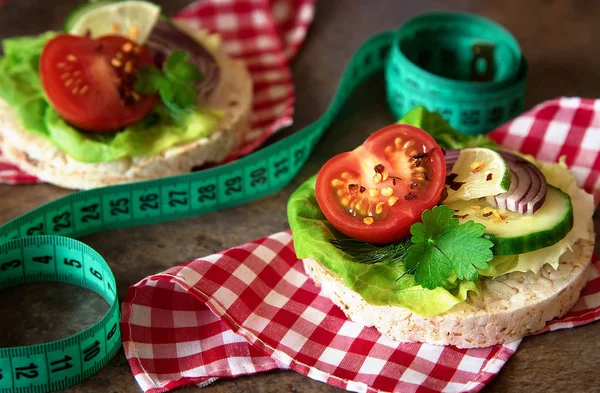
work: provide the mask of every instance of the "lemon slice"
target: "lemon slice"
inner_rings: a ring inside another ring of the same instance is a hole
[[[65,24],[65,31],[72,34],[79,35],[84,35],[89,31],[92,37],[96,37],[111,34],[117,34],[125,36],[141,44],[145,42],[150,34],[160,15],[160,7],[152,3],[144,1],[123,1],[121,2],[100,2],[87,4],[77,9],[70,14]]]
[[[448,195],[443,203],[450,203],[454,201],[475,199],[507,192],[510,186],[511,180],[511,175],[509,167],[499,153],[493,150],[485,148],[469,148],[460,150],[460,154],[452,169],[447,175],[447,187]]]

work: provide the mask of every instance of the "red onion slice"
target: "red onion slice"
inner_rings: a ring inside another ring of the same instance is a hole
[[[202,79],[197,85],[198,95],[203,98],[207,97],[218,85],[220,80],[220,70],[217,62],[213,55],[207,50],[197,41],[172,23],[161,18],[157,23],[147,41],[146,46],[150,48],[156,64],[160,67],[172,51],[177,50],[183,50],[190,54],[189,61],[197,67],[202,74]]]
[[[492,196],[488,196],[486,199],[488,203],[496,207],[522,214],[533,214],[542,206],[545,200],[547,192],[547,183],[544,175],[537,167],[528,161],[512,153],[498,150],[498,152],[503,158],[511,171],[512,179],[508,192]],[[460,155],[460,149],[452,149],[447,151],[445,156],[447,173],[450,173],[452,168]]]

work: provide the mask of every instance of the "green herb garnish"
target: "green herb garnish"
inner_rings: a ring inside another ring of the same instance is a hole
[[[382,263],[392,265],[402,263],[407,254],[408,248],[411,243],[409,238],[384,246],[379,246],[361,240],[348,238],[330,240],[331,244],[350,255],[355,261],[366,264],[375,264]]]
[[[414,274],[415,282],[425,288],[430,289],[446,286],[452,274],[461,280],[475,281],[478,277],[477,269],[487,269],[493,256],[491,249],[493,242],[482,237],[485,232],[485,226],[471,221],[459,225],[459,220],[453,217],[454,211],[447,206],[442,205],[423,212],[422,221],[411,226],[412,237],[404,239],[386,246],[378,246],[362,241],[354,239],[341,239],[329,241],[336,247],[347,253],[357,262],[368,264],[382,263],[395,265],[404,264],[405,274]]]
[[[175,50],[171,53],[166,60],[163,66],[163,70],[154,67],[146,66],[141,69],[135,84],[135,91],[145,94],[153,94],[158,92],[165,107],[176,115],[178,115],[196,105],[197,90],[195,86],[202,78],[200,71],[192,63],[188,62],[189,56],[188,52]]]

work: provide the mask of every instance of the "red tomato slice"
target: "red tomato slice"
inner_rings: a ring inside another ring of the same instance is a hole
[[[133,90],[137,70],[144,65],[155,66],[149,51],[124,37],[115,35],[104,36],[97,39],[64,34],[51,39],[45,46],[40,59],[40,71],[41,81],[45,92],[52,105],[59,115],[71,124],[84,130],[100,132],[114,131],[139,121],[153,109],[157,101],[157,95],[140,95]]]
[[[319,206],[330,223],[341,232],[353,238],[379,244],[392,242],[410,235],[410,225],[420,221],[422,212],[435,206],[440,199],[444,185],[446,173],[444,154],[442,150],[430,135],[417,127],[396,124],[384,128],[372,134],[363,144],[352,151],[340,154],[327,161],[318,174],[316,181],[316,196]]]

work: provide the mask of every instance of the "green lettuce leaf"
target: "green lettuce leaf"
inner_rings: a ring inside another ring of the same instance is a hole
[[[27,131],[45,138],[77,161],[86,162],[105,162],[127,157],[144,156],[159,152],[180,144],[184,144],[211,135],[223,114],[214,110],[198,109],[190,111],[174,119],[164,107],[159,104],[154,111],[143,120],[116,133],[103,134],[83,132],[64,121],[52,107],[45,96],[41,84],[38,66],[40,54],[46,42],[57,33],[49,32],[36,37],[22,37],[3,40],[3,46],[5,55],[0,61],[0,99],[4,100],[15,112],[23,128]]]
[[[478,135],[464,135],[451,127],[443,117],[436,113],[430,112],[422,106],[417,106],[402,117],[397,123],[400,124],[406,124],[421,128],[429,133],[437,142],[442,147],[448,149],[456,149],[472,147],[478,147],[495,148],[500,146],[487,136],[482,134]]]
[[[375,305],[398,305],[422,316],[433,316],[444,312],[465,300],[469,291],[479,291],[476,282],[457,281],[454,289],[437,288],[433,290],[426,289],[415,283],[413,274],[406,274],[403,265],[393,266],[378,264],[363,264],[353,261],[351,257],[331,244],[330,240],[345,237],[328,222],[318,206],[315,195],[315,177],[312,177],[297,189],[290,198],[287,211],[295,248],[298,258],[314,258],[327,268],[339,275],[347,286],[359,294],[369,303]]]

